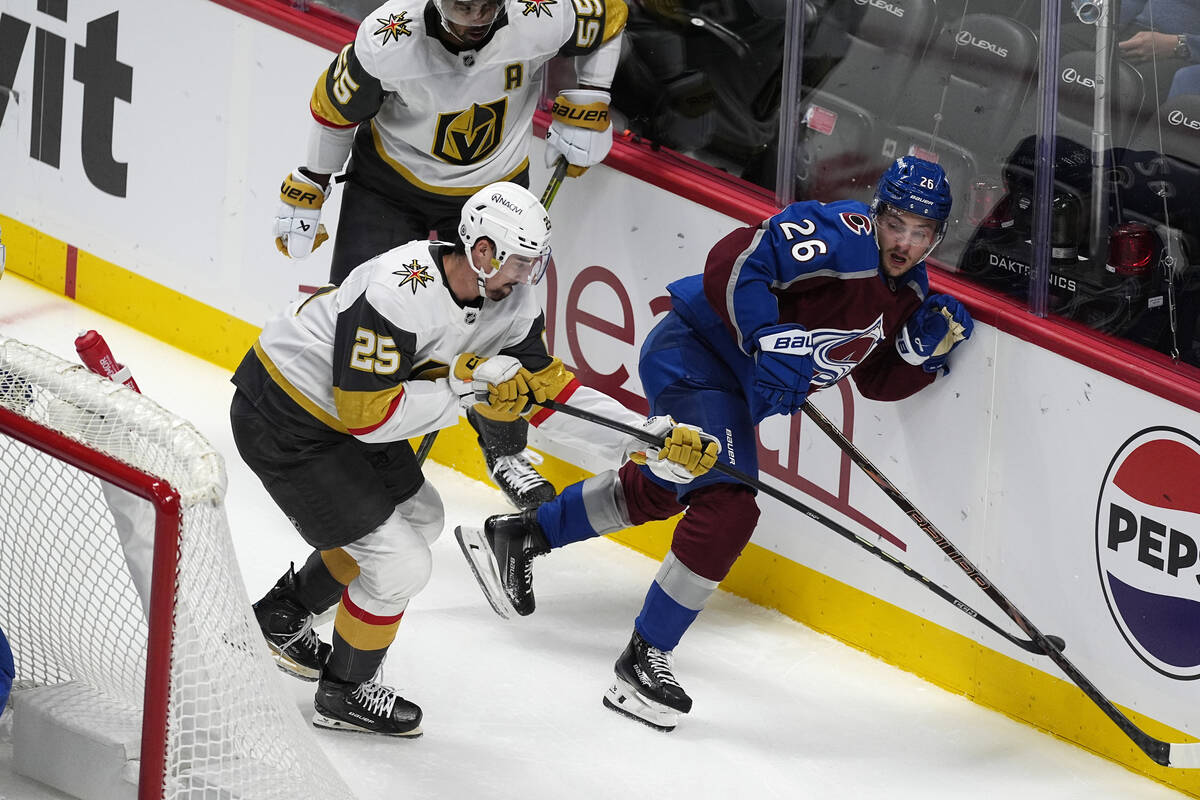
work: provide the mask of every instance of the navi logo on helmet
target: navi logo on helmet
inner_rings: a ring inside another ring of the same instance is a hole
[[[1128,644],[1145,663],[1162,675],[1181,680],[1200,679],[1200,495],[1195,491],[1200,482],[1200,442],[1182,431],[1164,426],[1142,430],[1125,442],[1111,462],[1101,487],[1096,515],[1096,548],[1100,582],[1113,619]]]

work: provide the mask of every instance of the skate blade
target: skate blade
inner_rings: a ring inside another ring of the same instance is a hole
[[[466,559],[480,587],[492,608],[502,618],[509,619],[516,613],[503,588],[498,566],[481,528],[458,526],[455,530],[455,536]]]
[[[603,704],[608,708],[657,730],[665,732],[673,731],[677,724],[679,712],[644,697],[625,682],[618,678],[607,691],[603,699]]]
[[[306,682],[314,682],[320,679],[320,671],[302,665],[290,658],[277,649],[274,644],[267,642],[271,655],[279,670],[293,677]]]
[[[418,726],[408,731],[393,733],[387,733],[380,731],[376,731],[348,722],[329,717],[319,712],[315,712],[311,723],[316,727],[327,729],[381,736],[414,738],[422,735],[422,729]]]

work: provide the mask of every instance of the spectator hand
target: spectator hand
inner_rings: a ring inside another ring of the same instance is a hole
[[[586,89],[563,90],[555,99],[552,109],[553,119],[548,129],[545,162],[547,166],[552,166],[560,156],[565,157],[568,163],[567,175],[574,178],[582,175],[589,167],[599,163],[605,158],[612,146],[612,129],[609,118],[609,106],[610,96],[607,91]]]
[[[717,439],[694,426],[676,423],[669,415],[650,417],[641,427],[643,431],[663,440],[662,448],[656,449],[637,438],[627,451],[627,457],[635,462],[646,466],[658,477],[673,483],[685,484],[704,474],[715,464],[721,449]]]
[[[1157,58],[1169,58],[1173,56],[1175,48],[1179,40],[1177,35],[1165,33],[1148,31],[1141,31],[1134,34],[1128,39],[1117,43],[1121,56],[1130,61],[1137,62],[1147,61]]]
[[[896,338],[896,350],[907,363],[920,366],[927,372],[936,372],[941,369],[949,373],[948,361],[949,353],[961,342],[969,338],[973,331],[973,321],[967,309],[955,298],[949,295],[939,294],[929,296],[925,301],[910,317]]]
[[[768,407],[768,414],[793,414],[802,406],[806,398],[814,372],[815,366],[807,331],[801,326],[790,324],[767,327],[758,333],[758,348],[756,355],[755,391]]]
[[[302,260],[329,238],[324,225],[319,223],[321,208],[331,191],[331,185],[323,187],[305,175],[298,168],[285,177],[280,190],[281,203],[274,222],[275,242],[277,249],[285,256]]]

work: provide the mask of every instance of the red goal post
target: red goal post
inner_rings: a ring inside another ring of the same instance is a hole
[[[270,659],[254,618],[234,554],[223,503],[226,479],[223,459],[195,428],[147,398],[40,349],[0,336],[0,624],[12,646],[16,667],[13,695],[13,768],[78,797],[137,796],[138,800],[352,798],[351,793],[320,749]],[[113,765],[113,786],[80,752],[130,754],[126,763]]]

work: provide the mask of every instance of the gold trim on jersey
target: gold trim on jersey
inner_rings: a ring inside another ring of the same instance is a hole
[[[310,101],[310,112],[317,118],[337,127],[346,128],[352,127],[358,124],[347,119],[338,108],[334,100],[328,96],[327,83],[329,68],[327,68],[318,79],[313,91]]]
[[[412,368],[408,380],[435,380],[441,378],[447,378],[449,375],[449,365],[432,359]]]
[[[605,0],[605,26],[601,42],[607,42],[622,31],[626,24],[628,15],[628,8],[624,0]]]
[[[402,398],[404,390],[403,382],[385,389],[373,392],[345,390],[335,386],[332,389],[334,401],[342,421],[348,431],[360,433],[369,432],[387,421]]]
[[[479,186],[465,187],[455,187],[435,186],[424,182],[388,154],[383,144],[374,120],[371,121],[371,132],[376,154],[407,182],[417,188],[430,193],[444,196],[463,197],[468,197],[493,182]],[[529,161],[526,157],[510,174],[496,180],[501,181],[512,181],[528,168]]]
[[[337,419],[323,410],[286,379],[282,373],[265,352],[259,340],[254,342],[253,349],[260,362],[271,378],[294,402],[315,418],[336,431],[343,433],[348,433],[347,428]]]

